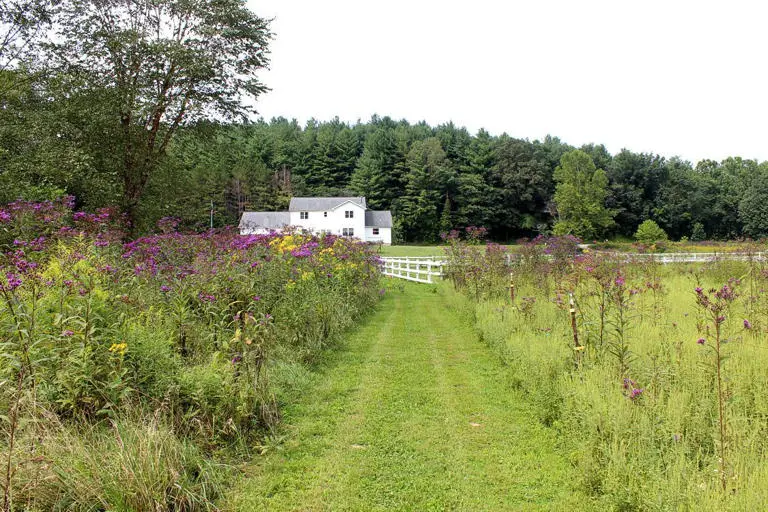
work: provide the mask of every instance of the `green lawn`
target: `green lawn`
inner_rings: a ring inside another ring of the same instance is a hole
[[[380,254],[383,256],[440,256],[445,255],[444,246],[434,246],[400,245],[402,246],[394,245],[388,246],[383,244],[380,248]]]
[[[451,290],[397,281],[391,284],[377,311],[346,340],[343,348],[332,353],[315,377],[309,392],[284,415],[286,439],[246,469],[247,475],[221,507],[225,510],[587,510],[590,503],[572,489],[573,469],[558,450],[553,432],[542,426],[519,393],[514,390],[498,358],[478,340],[474,330],[450,307],[446,294]]]

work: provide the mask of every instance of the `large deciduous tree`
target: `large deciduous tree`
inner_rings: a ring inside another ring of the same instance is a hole
[[[574,150],[562,155],[560,166],[555,169],[554,178],[557,184],[554,197],[557,208],[558,218],[554,227],[555,234],[573,234],[586,239],[590,239],[604,234],[614,223],[613,219],[614,213],[605,207],[607,193],[608,179],[603,169],[597,169],[591,157],[582,150]]]
[[[268,64],[267,47],[271,35],[268,28],[269,22],[250,11],[242,0],[63,0],[54,35],[46,48],[56,73],[56,92],[62,101],[79,100],[82,107],[88,109],[90,127],[99,126],[102,136],[93,141],[100,154],[113,154],[113,161],[105,161],[103,170],[117,176],[121,187],[125,211],[133,222],[149,181],[157,169],[176,133],[183,124],[207,118],[230,119],[243,118],[253,111],[252,102],[266,90],[256,74]]]
[[[1,0],[0,5],[0,73],[16,67],[30,45],[42,31],[46,30],[51,18],[51,0]],[[4,92],[0,81],[0,95]]]

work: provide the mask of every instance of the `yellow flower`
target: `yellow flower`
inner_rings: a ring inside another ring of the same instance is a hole
[[[113,353],[123,356],[124,355],[126,351],[128,346],[126,342],[122,342],[120,343],[113,343],[108,350]]]

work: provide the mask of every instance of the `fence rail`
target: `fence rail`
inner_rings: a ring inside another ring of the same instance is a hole
[[[385,257],[380,259],[382,260],[382,271],[383,275],[407,280],[417,282],[430,284],[436,281],[432,278],[441,278],[443,275],[443,268],[444,262],[430,257]]]
[[[383,275],[423,283],[431,283],[444,276],[444,268],[448,262],[431,256],[410,257],[381,257]],[[627,262],[652,260],[662,264],[685,263],[706,263],[716,261],[768,261],[768,252],[745,253],[741,252],[699,253],[662,253],[640,254],[613,252],[615,253],[603,252],[603,254],[625,259]],[[507,257],[507,263],[511,265],[520,259],[521,255],[509,253]]]
[[[627,262],[646,261],[655,261],[662,264],[679,263],[706,263],[716,261],[768,261],[768,252],[762,252],[746,253],[742,252],[696,253],[634,253],[599,251],[594,251],[594,253],[621,259]],[[520,260],[523,255],[517,254],[507,253],[507,263],[511,264]]]

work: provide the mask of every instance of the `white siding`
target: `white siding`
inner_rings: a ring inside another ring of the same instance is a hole
[[[378,242],[389,245],[391,244],[391,228],[387,228],[381,227],[377,228],[373,227],[365,227],[365,241],[370,242]],[[374,228],[379,230],[379,235],[374,235],[373,232]]]
[[[354,231],[354,236],[365,241],[365,210],[359,205],[351,202],[347,202],[333,209],[326,212],[322,211],[308,211],[308,219],[301,219],[301,212],[290,212],[290,225],[295,226],[299,226],[312,232],[318,234],[322,231],[327,231],[332,234],[341,236],[343,233],[343,228],[352,228]],[[348,219],[345,215],[345,211],[353,211],[353,217]]]

